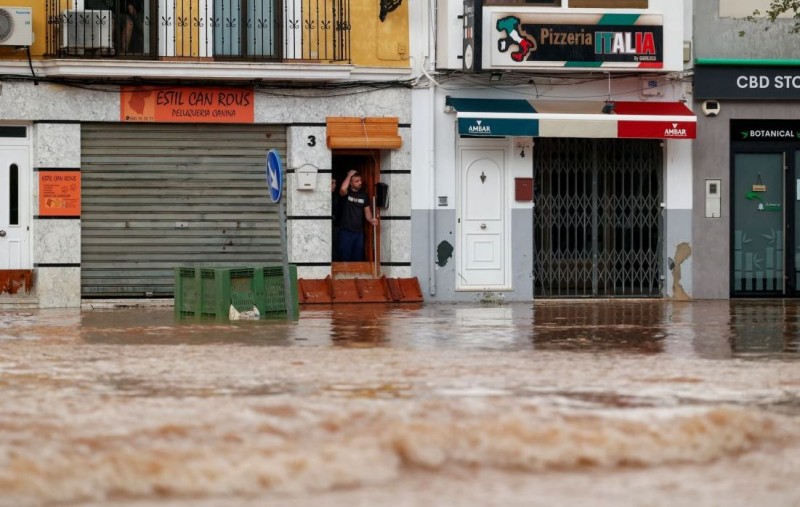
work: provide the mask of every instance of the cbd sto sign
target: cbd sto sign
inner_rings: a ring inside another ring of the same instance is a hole
[[[773,76],[745,74],[737,77],[736,82],[737,87],[741,89],[765,89],[774,88],[777,90],[792,88],[796,89],[800,88],[800,75],[783,75]]]
[[[781,67],[752,67],[748,66],[730,67],[720,67],[698,66],[695,70],[694,82],[695,86],[695,94],[698,99],[744,99],[795,100],[800,98],[800,69]]]

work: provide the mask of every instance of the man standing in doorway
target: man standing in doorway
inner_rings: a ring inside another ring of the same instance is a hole
[[[343,198],[339,221],[339,259],[344,262],[365,261],[364,248],[364,218],[372,225],[377,225],[378,221],[373,215],[369,205],[367,193],[362,189],[363,182],[360,174],[354,170],[350,170],[339,189],[339,193]]]

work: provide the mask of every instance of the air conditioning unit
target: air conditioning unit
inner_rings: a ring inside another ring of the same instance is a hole
[[[103,50],[109,52],[113,49],[113,19],[111,10],[63,10],[61,17],[62,26],[61,47],[62,52],[77,54],[82,54],[87,50]]]
[[[0,7],[0,46],[29,46],[33,44],[32,13],[32,9],[23,7]]]

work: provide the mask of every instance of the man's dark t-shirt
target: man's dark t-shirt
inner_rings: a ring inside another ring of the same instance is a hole
[[[363,210],[368,204],[368,197],[365,191],[361,190],[355,192],[349,189],[347,195],[342,198],[339,220],[339,228],[359,232],[363,231],[364,212]]]

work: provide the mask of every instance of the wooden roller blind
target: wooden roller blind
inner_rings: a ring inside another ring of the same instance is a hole
[[[355,148],[364,149],[396,149],[402,147],[402,140],[398,134],[398,119],[393,117],[367,117],[363,118],[357,117],[327,117],[326,139],[328,148],[333,149]]]

